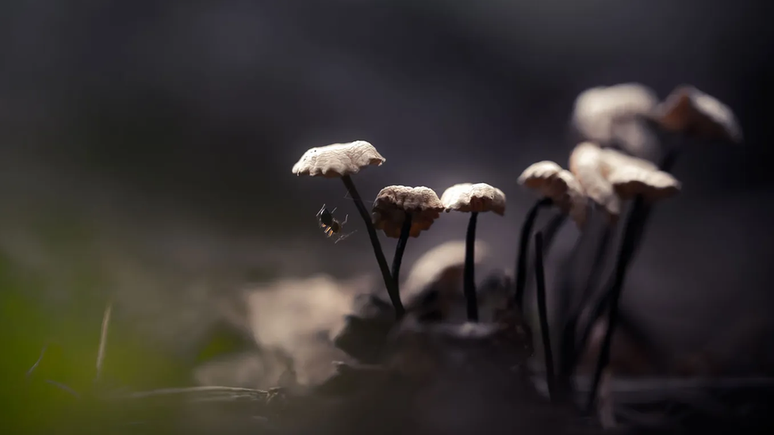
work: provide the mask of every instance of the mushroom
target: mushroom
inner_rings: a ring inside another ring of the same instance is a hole
[[[605,147],[618,146],[635,156],[653,159],[660,151],[657,137],[648,125],[649,116],[658,103],[658,98],[652,90],[638,83],[624,83],[611,86],[601,86],[588,89],[579,94],[575,101],[571,123],[584,140],[593,141]]]
[[[670,197],[677,193],[680,189],[680,183],[669,173],[659,170],[656,165],[646,160],[626,155],[618,151],[610,149],[604,149],[601,156],[601,171],[603,175],[612,186],[614,191],[619,198],[623,200],[633,199],[638,195],[643,195],[645,200],[651,202]]]
[[[414,312],[421,321],[453,322],[456,318],[460,298],[463,294],[463,283],[466,247],[465,240],[454,240],[445,242],[429,250],[416,260],[401,287],[402,298],[409,313]],[[491,249],[485,242],[478,240],[475,247],[475,267],[481,264],[489,257]],[[464,308],[462,313],[463,320],[467,318]]]
[[[437,195],[432,189],[423,186],[413,187],[394,185],[383,188],[378,194],[373,207],[373,222],[376,229],[383,230],[386,236],[399,239],[394,256],[391,275],[397,287],[399,284],[399,276],[402,259],[408,237],[418,237],[421,231],[429,229],[444,207]]]
[[[339,143],[308,149],[293,167],[292,172],[297,175],[321,176],[327,178],[341,178],[358,211],[365,223],[384,282],[395,310],[396,318],[400,319],[404,314],[404,309],[401,302],[396,282],[392,277],[379,241],[377,233],[370,216],[350,176],[357,173],[363,168],[369,166],[379,166],[386,161],[369,142],[359,140],[348,143]]]
[[[611,223],[616,222],[620,213],[621,205],[621,201],[615,193],[612,184],[603,176],[602,155],[602,148],[591,142],[582,142],[576,146],[570,156],[569,163],[570,170],[577,180],[588,197],[605,210]]]
[[[677,87],[655,110],[655,118],[664,129],[673,132],[681,132],[694,137],[705,139],[719,139],[737,143],[743,140],[742,133],[735,116],[730,108],[715,98],[691,86],[683,85]]]
[[[502,216],[505,211],[506,197],[502,191],[486,183],[462,183],[450,187],[441,195],[441,201],[447,212],[453,210],[471,213],[466,238],[466,248],[464,278],[464,292],[467,303],[467,314],[470,321],[478,321],[478,312],[474,276],[475,235],[478,213],[490,211]]]
[[[587,215],[587,198],[579,182],[571,172],[560,167],[557,163],[550,161],[541,161],[530,166],[519,176],[518,183],[539,192],[543,197],[547,198],[563,212],[569,214],[579,227],[583,228]]]
[[[522,307],[524,291],[526,286],[527,264],[528,251],[532,230],[540,208],[554,204],[563,212],[569,214],[579,227],[584,227],[587,215],[587,199],[582,187],[572,173],[560,167],[557,163],[550,161],[542,161],[531,165],[519,176],[518,183],[539,192],[543,197],[531,207],[522,226],[519,245],[519,250],[517,254],[515,303],[518,307]]]

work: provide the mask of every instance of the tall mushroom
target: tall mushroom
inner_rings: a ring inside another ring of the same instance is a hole
[[[525,169],[519,178],[518,183],[538,192],[542,198],[537,201],[530,210],[522,226],[520,237],[519,250],[517,254],[515,303],[518,307],[522,308],[524,291],[526,286],[527,262],[529,243],[532,231],[539,209],[553,204],[564,213],[569,214],[579,227],[584,227],[587,215],[587,199],[580,184],[570,172],[560,167],[557,163],[550,161],[542,161],[534,164]]]
[[[466,248],[464,278],[464,293],[466,298],[468,321],[478,322],[478,308],[476,298],[474,267],[476,228],[478,213],[490,211],[502,216],[505,212],[506,198],[502,191],[486,183],[462,183],[450,187],[443,193],[440,199],[447,212],[452,210],[471,213],[466,238]]]
[[[611,283],[598,302],[589,320],[589,325],[593,325],[604,310],[604,305],[608,306],[608,325],[602,344],[587,403],[587,410],[594,406],[597,390],[603,373],[609,361],[611,340],[617,324],[618,306],[626,275],[650,211],[646,204],[668,198],[679,192],[681,184],[668,173],[659,170],[654,166],[642,161],[631,160],[631,157],[608,153],[605,158],[607,168],[607,176],[620,198],[634,200],[627,217],[619,253],[617,258]],[[584,340],[588,333],[584,331]]]
[[[399,285],[399,278],[402,259],[406,244],[409,237],[418,237],[422,230],[428,230],[444,209],[443,205],[435,192],[426,186],[412,187],[394,185],[383,188],[378,194],[373,207],[373,222],[376,229],[383,230],[386,236],[399,239],[394,256],[391,275],[397,287]]]
[[[379,241],[377,233],[370,216],[352,180],[351,176],[358,173],[362,168],[369,166],[379,166],[387,160],[380,155],[373,145],[365,141],[359,140],[353,142],[332,144],[307,150],[293,167],[292,172],[297,175],[320,176],[326,178],[341,178],[349,194],[352,198],[366,226],[381,273],[395,311],[396,318],[400,319],[404,314],[404,309],[401,301],[396,282],[392,277]]]

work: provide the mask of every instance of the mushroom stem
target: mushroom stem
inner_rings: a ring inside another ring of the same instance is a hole
[[[391,276],[392,276],[399,293],[399,286],[400,280],[399,278],[402,259],[409,236],[412,224],[412,214],[406,211],[400,235],[393,259]]]
[[[550,336],[546,297],[545,280],[543,262],[543,235],[539,231],[535,236],[535,266],[538,310],[542,342],[543,344],[546,379],[550,400],[555,400],[554,371],[554,364]]]
[[[612,338],[617,322],[620,297],[628,265],[635,254],[641,242],[646,224],[653,208],[646,205],[643,196],[637,196],[634,201],[627,219],[627,224],[624,230],[619,256],[611,283],[607,291],[600,300],[590,318],[588,326],[589,334],[595,322],[603,314],[605,306],[609,306],[608,315],[608,326],[601,347],[587,404],[587,411],[591,410],[594,405],[601,376],[609,361],[609,355]],[[681,143],[683,136],[678,136],[675,144],[673,144],[659,163],[659,170],[670,172],[682,148]],[[585,345],[587,337],[583,337],[584,341],[580,344]],[[582,352],[582,347],[577,348]]]
[[[580,340],[576,340],[578,325],[584,308],[593,296],[598,283],[600,274],[604,267],[604,261],[613,231],[607,226],[603,231],[600,241],[596,249],[590,271],[583,289],[580,293],[580,298],[577,304],[574,304],[567,317],[561,339],[560,352],[559,375],[563,386],[568,386],[567,382],[572,375],[578,359],[585,346],[595,321],[607,306],[608,298],[604,297],[600,300],[604,304],[595,304],[595,308],[590,317],[592,320],[587,327],[583,328]]]
[[[471,212],[466,238],[466,244],[464,272],[464,294],[466,298],[467,306],[467,316],[469,321],[478,322],[478,311],[476,290],[475,286],[474,263],[475,250],[476,228],[478,212]]]
[[[514,302],[519,309],[522,309],[524,292],[526,285],[527,263],[529,243],[531,236],[532,229],[540,208],[548,206],[552,204],[551,198],[542,198],[535,203],[529,211],[521,229],[518,256],[517,256],[515,293]]]
[[[363,202],[350,176],[346,175],[341,177],[361,216],[365,223],[381,273],[391,301],[395,310],[396,319],[400,320],[405,313],[400,297],[396,280],[392,277],[377,234],[370,215]]]
[[[620,251],[615,267],[613,284],[609,291],[609,302],[608,323],[602,343],[586,405],[586,411],[590,413],[594,406],[602,373],[609,363],[611,342],[618,318],[618,306],[627,270],[634,253],[638,236],[641,232],[641,227],[648,215],[642,195],[637,196],[632,206],[628,216]],[[596,319],[590,319],[591,323]]]

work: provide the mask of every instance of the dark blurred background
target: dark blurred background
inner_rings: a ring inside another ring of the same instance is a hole
[[[117,301],[116,320],[131,326],[136,364],[150,355],[184,353],[213,321],[213,300],[254,281],[324,272],[339,277],[378,273],[365,231],[340,181],[294,177],[289,169],[308,147],[361,139],[369,140],[388,159],[382,167],[365,169],[355,180],[363,196],[370,199],[387,184],[426,185],[439,192],[458,182],[486,182],[502,188],[508,197],[507,216],[482,215],[478,236],[493,247],[492,266],[512,271],[519,224],[535,197],[515,184],[519,173],[532,162],[549,158],[566,166],[569,149],[568,121],[576,94],[592,86],[641,81],[664,97],[677,85],[688,83],[722,100],[736,112],[745,136],[745,145],[694,144],[684,152],[673,173],[684,185],[680,196],[659,206],[631,275],[623,305],[668,346],[688,352],[738,328],[726,350],[750,356],[752,347],[771,347],[774,325],[768,314],[774,298],[770,257],[773,232],[771,119],[772,67],[770,21],[755,2],[716,0],[673,2],[596,0],[486,1],[395,0],[391,1],[229,1],[209,2],[136,0],[105,2],[8,1],[0,3],[0,242],[4,336],[10,350],[9,379],[32,365],[46,340],[58,341],[91,368],[103,308],[109,297]],[[408,263],[439,242],[463,238],[467,216],[450,213],[407,246]],[[337,245],[323,236],[314,217],[323,203],[350,217],[347,228],[359,231]],[[578,234],[568,227],[551,256],[550,272]],[[382,239],[389,254],[395,242]]]

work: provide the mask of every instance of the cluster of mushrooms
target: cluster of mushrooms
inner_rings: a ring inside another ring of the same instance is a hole
[[[348,143],[342,143],[309,149],[293,167],[293,173],[298,175],[321,176],[327,178],[341,178],[366,225],[381,272],[398,320],[406,314],[399,293],[399,276],[403,254],[409,237],[418,237],[421,232],[429,229],[443,211],[449,212],[453,210],[471,214],[466,241],[466,253],[464,279],[464,290],[468,305],[468,318],[473,321],[478,320],[474,275],[475,235],[478,213],[490,211],[504,216],[506,199],[503,191],[485,183],[464,183],[455,185],[447,189],[440,198],[432,189],[422,186],[414,187],[395,185],[385,187],[377,195],[370,215],[351,177],[365,167],[382,165],[386,160],[370,142],[359,140]],[[391,270],[388,266],[376,230],[382,230],[387,237],[397,238],[398,242]]]
[[[540,209],[554,207],[583,230],[592,209],[600,211],[611,228],[618,224],[625,207],[629,205],[611,286],[605,290],[608,315],[608,328],[592,390],[592,398],[608,356],[618,303],[628,264],[642,235],[642,229],[653,203],[676,195],[681,190],[681,183],[669,173],[684,139],[707,139],[741,142],[741,134],[733,113],[716,99],[690,86],[679,86],[661,102],[650,89],[638,84],[622,84],[590,89],[580,94],[576,100],[572,122],[581,139],[569,156],[568,169],[553,161],[541,161],[528,166],[518,178],[519,184],[537,193],[539,197],[522,224],[515,274],[515,287],[509,309],[522,311],[530,243],[533,238],[533,227]],[[386,160],[370,142],[359,140],[309,149],[292,168],[293,174],[342,179],[366,226],[397,320],[405,314],[398,286],[402,255],[409,237],[415,237],[429,228],[442,212],[458,211],[470,213],[466,242],[466,252],[463,285],[469,322],[478,322],[474,269],[476,226],[478,213],[489,212],[504,216],[507,198],[502,190],[485,183],[462,183],[449,187],[440,197],[429,187],[387,186],[379,192],[369,213],[351,178],[365,167],[382,165]],[[542,252],[551,241],[539,231],[534,238],[538,306],[540,313],[549,391],[553,389],[552,381],[554,368],[545,317],[545,294],[542,272]],[[398,239],[392,267],[388,267],[376,230],[382,230],[387,237]]]

